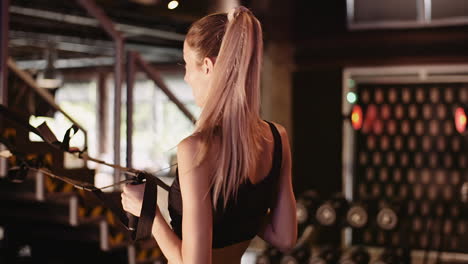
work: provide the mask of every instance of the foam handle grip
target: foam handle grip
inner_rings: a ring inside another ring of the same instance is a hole
[[[138,224],[138,217],[133,215],[133,214],[128,213],[128,229],[134,232],[137,230]],[[144,183],[142,182],[144,181],[140,178],[136,178],[134,182],[130,183],[133,185],[136,185]]]

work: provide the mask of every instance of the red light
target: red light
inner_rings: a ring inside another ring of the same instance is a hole
[[[467,117],[465,111],[462,107],[458,107],[455,111],[455,124],[456,128],[459,133],[464,133],[466,129],[467,121]]]
[[[361,129],[363,122],[363,113],[361,107],[357,105],[354,105],[352,109],[351,115],[351,119],[352,127],[356,130],[357,130]]]

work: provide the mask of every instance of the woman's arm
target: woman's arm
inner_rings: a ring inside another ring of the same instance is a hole
[[[210,264],[212,256],[212,202],[210,188],[210,180],[209,176],[211,173],[207,162],[202,162],[200,166],[196,166],[195,161],[198,148],[198,139],[195,135],[185,139],[179,144],[177,154],[180,186],[183,204],[183,210],[182,229],[183,239],[181,248],[183,263],[197,263]]]
[[[283,157],[279,182],[279,190],[277,200],[275,206],[271,209],[264,227],[258,234],[261,238],[268,242],[275,247],[285,252],[291,249],[295,246],[297,238],[296,202],[293,191],[291,169],[291,156],[289,140],[286,130],[282,126],[275,124],[279,131],[281,136],[283,148]]]
[[[163,253],[166,258],[167,258],[169,263],[174,264],[179,264],[183,263],[182,259],[181,250],[182,241],[179,238],[169,226],[160,212],[159,207],[157,207],[157,211],[156,216],[153,223],[152,229],[152,233],[159,247]]]
[[[192,136],[182,141],[178,146],[178,160],[179,178],[183,204],[183,213],[182,228],[183,240],[181,241],[167,223],[157,208],[157,213],[152,228],[152,233],[165,256],[171,264],[203,263],[210,264],[212,255],[212,205],[210,193],[209,171],[207,166],[203,162],[201,166],[195,166],[194,161],[198,146],[196,137]],[[122,204],[125,210],[137,216],[140,214],[144,190],[144,184],[139,185],[126,185],[123,190],[122,197]]]
[[[158,205],[156,211],[156,216],[153,223],[152,229],[152,233],[156,240],[160,248],[165,256],[171,264],[176,264],[183,263],[182,260],[181,248],[182,242],[169,226],[161,214]],[[145,183],[138,185],[126,185],[123,187],[122,198],[122,203],[124,210],[136,216],[140,215],[145,187]]]

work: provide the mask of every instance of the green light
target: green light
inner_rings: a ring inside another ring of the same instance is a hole
[[[352,104],[356,102],[357,100],[357,95],[353,92],[348,92],[347,95],[347,101]]]

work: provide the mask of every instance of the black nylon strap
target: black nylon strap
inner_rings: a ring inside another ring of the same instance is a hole
[[[121,205],[107,196],[98,188],[88,183],[81,182],[67,178],[67,182],[72,182],[75,186],[91,192],[104,204],[104,206],[111,210],[121,223],[125,227],[132,232],[132,239],[139,240],[149,238],[151,235],[153,221],[156,215],[157,193],[157,186],[159,185],[166,190],[170,188],[159,179],[152,175],[141,172],[135,179],[136,184],[143,183],[143,178],[146,182],[145,190],[140,219],[137,228],[129,228],[130,221]],[[64,137],[64,142],[59,142],[46,123],[41,124],[38,128],[31,126],[28,121],[10,110],[4,106],[0,104],[0,114],[19,125],[25,129],[39,136],[53,147],[69,152],[69,144],[71,129],[75,134],[78,129],[74,126],[68,129]],[[15,148],[6,141],[4,143],[13,152]]]
[[[283,152],[281,136],[279,132],[274,124],[265,120],[269,125],[271,129],[273,135],[274,141],[274,147],[273,168],[273,173],[275,184],[274,190],[271,194],[271,206],[274,207],[275,202],[278,197],[277,193],[279,192],[279,184],[280,180],[279,178],[281,174],[282,160]]]
[[[274,169],[279,175],[282,164],[282,154],[283,150],[281,136],[279,132],[274,124],[265,120],[269,125],[271,129],[274,139],[274,157],[275,161],[274,165]],[[278,158],[278,160],[275,159]]]
[[[152,229],[153,222],[156,215],[157,197],[157,184],[155,178],[151,175],[144,174],[146,181],[145,189],[142,207],[136,231],[132,234],[133,236],[132,238],[136,240],[146,239],[151,237]]]
[[[102,202],[104,206],[111,210],[124,226],[130,233],[132,240],[136,241],[150,238],[152,234],[152,226],[156,215],[157,195],[157,184],[154,176],[142,173],[140,177],[146,179],[146,182],[142,207],[139,218],[133,215],[127,216],[120,203],[111,199],[107,196],[99,189],[93,190],[93,194]]]
[[[79,129],[76,125],[72,125],[66,132],[64,135],[64,137],[61,144],[63,150],[68,152],[70,148],[69,145],[71,138],[77,133]],[[73,129],[73,134],[71,134],[71,132]]]
[[[44,139],[44,141],[52,145],[60,146],[60,143],[56,137],[47,125],[46,122],[43,122],[39,127],[38,125],[37,130],[42,138]]]

